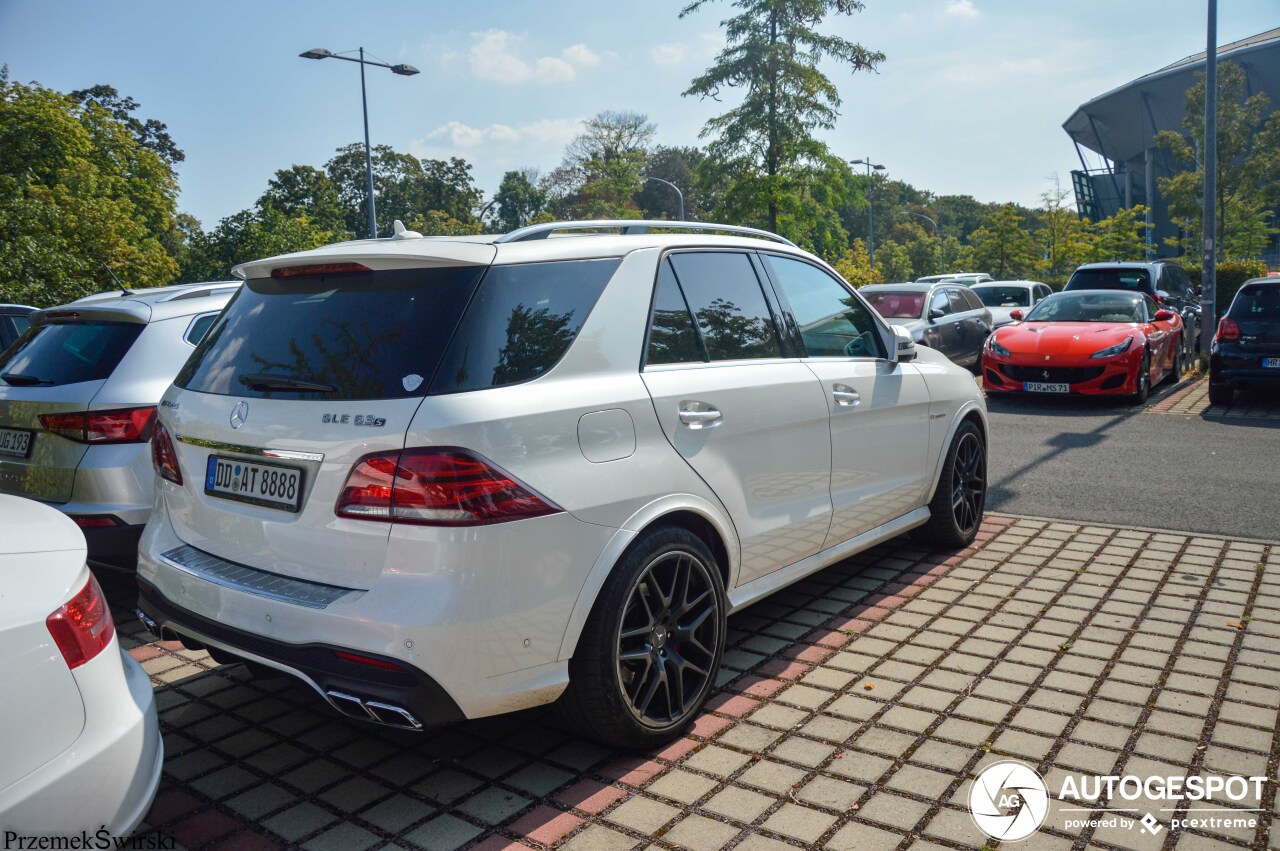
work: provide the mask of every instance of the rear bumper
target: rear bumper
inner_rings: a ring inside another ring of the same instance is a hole
[[[80,527],[85,536],[87,547],[87,560],[92,567],[104,567],[132,572],[137,568],[138,545],[145,525],[121,525],[106,527]]]
[[[1215,347],[1210,356],[1210,380],[1217,384],[1223,384],[1238,388],[1254,386],[1280,387],[1280,368],[1262,368],[1263,358],[1280,358],[1280,349],[1242,352],[1236,350],[1234,346],[1225,350],[1221,347]]]
[[[239,630],[189,611],[164,597],[154,585],[140,578],[138,604],[140,610],[167,637],[174,632],[190,647],[212,647],[242,659],[268,665],[303,680],[344,714],[352,714],[351,707],[331,697],[334,692],[385,705],[405,708],[422,726],[437,726],[464,720],[464,714],[457,704],[435,680],[400,660],[375,655],[366,651],[319,643],[293,644]],[[346,660],[338,656],[339,652],[355,653],[395,668],[381,668]]]

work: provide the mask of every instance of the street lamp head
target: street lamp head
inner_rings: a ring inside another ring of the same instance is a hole
[[[873,169],[878,170],[884,170],[885,166],[881,165],[871,164],[869,163]]]
[[[855,165],[864,164],[865,161],[861,159],[856,159],[858,160],[853,160],[849,161],[849,165]]]
[[[420,73],[419,69],[413,66],[406,64],[398,64],[390,67],[391,71],[396,74],[406,76],[411,76]]]
[[[323,48],[313,48],[298,55],[302,58],[315,59],[322,59],[330,57],[333,55],[331,51]]]

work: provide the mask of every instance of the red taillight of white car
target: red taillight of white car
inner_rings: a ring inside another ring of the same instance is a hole
[[[75,669],[96,657],[111,641],[115,634],[114,625],[107,602],[95,578],[91,575],[89,581],[77,595],[47,617],[46,622],[47,627],[70,669]]]
[[[151,446],[152,450],[153,469],[160,477],[181,486],[183,481],[174,445],[166,428],[157,422]]]
[[[339,497],[335,510],[337,516],[374,521],[444,526],[467,526],[497,523],[558,513],[561,509],[544,500],[485,459],[466,450],[454,448],[423,448],[372,454],[360,459],[352,469]]]
[[[155,406],[125,409],[47,414],[39,416],[40,423],[45,430],[76,442],[94,444],[109,444],[147,442],[151,437],[156,414]]]

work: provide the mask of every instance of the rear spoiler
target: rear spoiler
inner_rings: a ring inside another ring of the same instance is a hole
[[[68,305],[44,309],[28,314],[27,318],[33,326],[73,322],[110,322],[140,324],[145,324],[150,320],[152,311],[148,305],[135,301],[124,303],[117,303],[109,306],[96,304]]]

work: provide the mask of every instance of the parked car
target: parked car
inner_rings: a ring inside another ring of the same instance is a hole
[[[1017,322],[1011,315],[1015,310],[1025,311],[1052,293],[1051,288],[1040,282],[1020,280],[984,282],[972,285],[970,289],[991,312],[993,329]]]
[[[1186,329],[1183,336],[1184,358],[1189,359],[1199,348],[1201,313],[1198,289],[1192,285],[1185,271],[1175,261],[1162,260],[1146,262],[1118,262],[1085,264],[1077,268],[1064,287],[1064,291],[1095,290],[1117,290],[1142,293],[1151,297],[1159,305],[1179,314]]]
[[[1025,320],[997,330],[990,336],[983,358],[984,386],[989,394],[1021,392],[1059,394],[1129,394],[1138,404],[1147,400],[1152,384],[1165,380],[1177,381],[1182,374],[1184,325],[1177,313],[1159,306],[1146,294],[1090,290],[1054,293],[1029,310],[1024,319],[1017,310],[1013,317]]]
[[[959,365],[977,368],[984,343],[992,327],[992,312],[966,286],[958,284],[901,283],[864,286],[859,291],[886,321],[910,333],[915,342],[937,350]]]
[[[0,358],[0,492],[32,498],[57,506],[83,529],[87,542],[90,565],[131,571],[136,563],[137,543],[154,499],[149,444],[159,398],[240,282],[220,282],[106,293],[29,314],[31,326]]]
[[[153,446],[159,500],[141,541],[138,580],[143,622],[223,661],[252,661],[300,678],[348,717],[409,729],[555,702],[588,735],[622,747],[645,748],[673,738],[697,715],[714,683],[725,643],[726,616],[823,567],[910,529],[935,546],[958,547],[972,540],[984,508],[987,427],[984,404],[971,375],[884,324],[857,293],[821,261],[774,234],[722,225],[673,234],[663,222],[547,223],[496,236],[424,239],[407,232],[243,264],[234,271],[247,279],[162,400]]]
[[[942,282],[959,283],[968,286],[978,283],[993,281],[993,277],[987,273],[953,272],[955,273],[926,276],[915,279],[917,283],[938,283]]]
[[[120,648],[107,602],[86,564],[85,537],[72,522],[56,510],[26,499],[0,494],[0,683],[0,728],[5,742],[0,767],[0,825],[9,836],[88,835],[99,842],[129,835],[148,812],[160,781],[163,752],[152,685],[138,663]]]
[[[35,311],[34,307],[12,304],[0,304],[0,353],[15,342],[20,335],[29,327],[29,314]]]
[[[1236,389],[1254,387],[1280,389],[1280,279],[1273,277],[1251,279],[1241,286],[1221,320],[1210,348],[1209,399],[1213,405],[1230,405]]]

